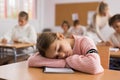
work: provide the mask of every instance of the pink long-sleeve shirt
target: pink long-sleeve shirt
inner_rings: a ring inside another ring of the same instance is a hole
[[[73,49],[73,54],[75,55],[70,56],[65,59],[50,59],[43,57],[38,53],[35,54],[29,57],[28,62],[28,66],[33,67],[41,67],[45,66],[52,67],[65,67],[66,65],[66,64],[70,67],[76,70],[92,74],[95,74],[100,73],[104,71],[103,67],[101,65],[100,58],[98,54],[96,53],[87,53],[90,49],[94,49],[97,50],[97,49],[93,41],[87,37],[77,36],[73,36],[75,40],[75,43]]]

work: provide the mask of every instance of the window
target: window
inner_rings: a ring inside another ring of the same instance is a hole
[[[17,18],[17,16],[20,11],[24,11],[28,12],[30,19],[35,19],[37,14],[37,8],[36,10],[37,6],[37,3],[36,5],[37,1],[38,0],[0,0],[0,19],[11,18]]]

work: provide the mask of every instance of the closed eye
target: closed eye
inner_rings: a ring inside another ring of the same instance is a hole
[[[61,50],[61,46],[58,50],[59,53]]]
[[[60,57],[57,55],[56,54],[55,59],[58,59]]]

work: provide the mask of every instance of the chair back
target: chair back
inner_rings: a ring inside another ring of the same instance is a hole
[[[101,62],[101,66],[102,65],[104,69],[109,69],[110,54],[109,47],[109,46],[97,46],[99,55],[100,55]]]

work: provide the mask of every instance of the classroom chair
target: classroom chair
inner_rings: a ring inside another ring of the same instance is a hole
[[[109,65],[110,57],[109,46],[97,46],[99,55],[100,55],[101,62],[101,66],[102,65],[104,69],[109,69]]]

